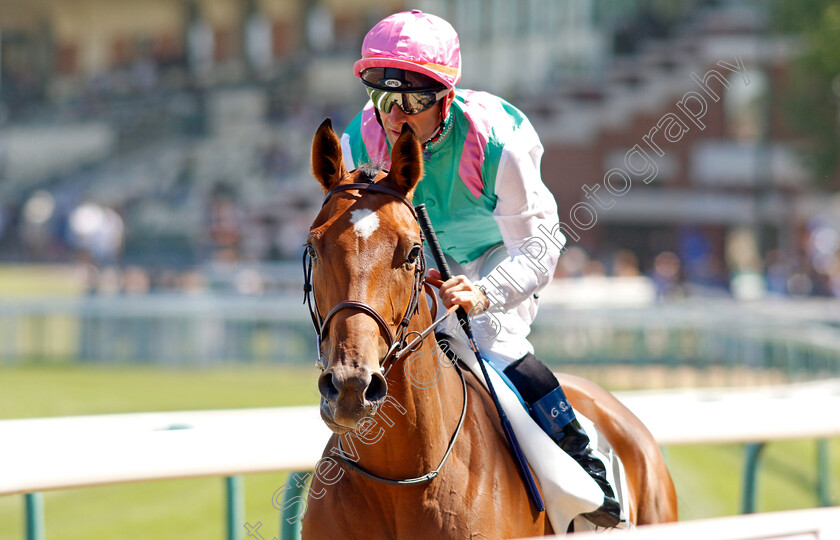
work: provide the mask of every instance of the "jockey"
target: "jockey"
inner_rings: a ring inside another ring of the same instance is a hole
[[[362,80],[370,100],[350,124],[340,140],[349,171],[366,162],[390,168],[389,153],[404,124],[408,124],[423,144],[425,173],[413,196],[414,204],[425,204],[454,277],[444,282],[439,291],[445,308],[457,304],[471,314],[481,354],[514,392],[541,429],[587,473],[583,482],[596,483],[598,500],[582,515],[597,526],[613,527],[619,524],[620,508],[606,474],[605,457],[593,448],[552,372],[534,356],[534,350],[527,337],[537,310],[538,292],[550,282],[563,244],[556,203],[539,176],[543,146],[526,116],[504,100],[487,93],[456,89],[461,73],[459,37],[451,25],[438,17],[415,10],[389,16],[372,28],[363,41],[362,58],[354,64],[355,75]],[[437,330],[452,342],[466,341],[455,317],[449,317]],[[542,251],[539,261],[524,245],[546,235],[551,230],[553,241],[541,241]],[[430,276],[440,278],[438,270],[431,269]]]

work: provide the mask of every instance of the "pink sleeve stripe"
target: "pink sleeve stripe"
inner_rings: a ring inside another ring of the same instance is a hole
[[[469,121],[470,125],[465,141],[459,167],[459,175],[473,196],[479,198],[484,186],[481,174],[481,170],[485,157],[485,148],[489,139],[491,128],[490,119],[492,115],[480,98],[480,92],[469,92],[465,97],[464,113]]]
[[[372,102],[368,101],[362,113],[361,124],[361,135],[372,164],[383,167],[390,170],[391,164],[387,144],[383,129],[377,120]]]

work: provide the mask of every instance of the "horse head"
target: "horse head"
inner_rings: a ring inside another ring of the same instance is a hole
[[[318,129],[312,147],[312,168],[326,195],[322,208],[311,227],[306,246],[314,304],[311,308],[319,340],[319,367],[323,370],[318,380],[322,419],[336,434],[353,430],[360,420],[373,414],[386,396],[387,386],[383,365],[401,341],[409,320],[417,308],[424,266],[421,234],[410,201],[415,187],[423,174],[421,145],[407,125],[392,149],[390,172],[367,165],[349,173],[345,167],[340,142],[327,118]]]

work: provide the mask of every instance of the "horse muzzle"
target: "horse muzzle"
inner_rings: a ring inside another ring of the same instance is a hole
[[[373,414],[376,408],[384,399],[387,393],[387,382],[380,371],[371,371],[366,365],[354,368],[343,365],[338,365],[327,369],[319,376],[318,387],[322,398],[320,410],[322,418],[327,426],[334,432],[343,433],[353,430],[360,420]]]

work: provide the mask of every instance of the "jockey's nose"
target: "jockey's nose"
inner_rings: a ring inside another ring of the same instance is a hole
[[[367,405],[382,399],[387,395],[387,383],[383,375],[379,371],[373,372],[365,366],[354,368],[342,365],[338,365],[325,370],[319,377],[318,386],[321,396],[330,403],[339,404],[345,404],[349,406]]]
[[[405,113],[398,105],[394,104],[391,109],[389,113],[389,120],[392,125],[397,128],[401,128],[402,124],[409,118]]]

